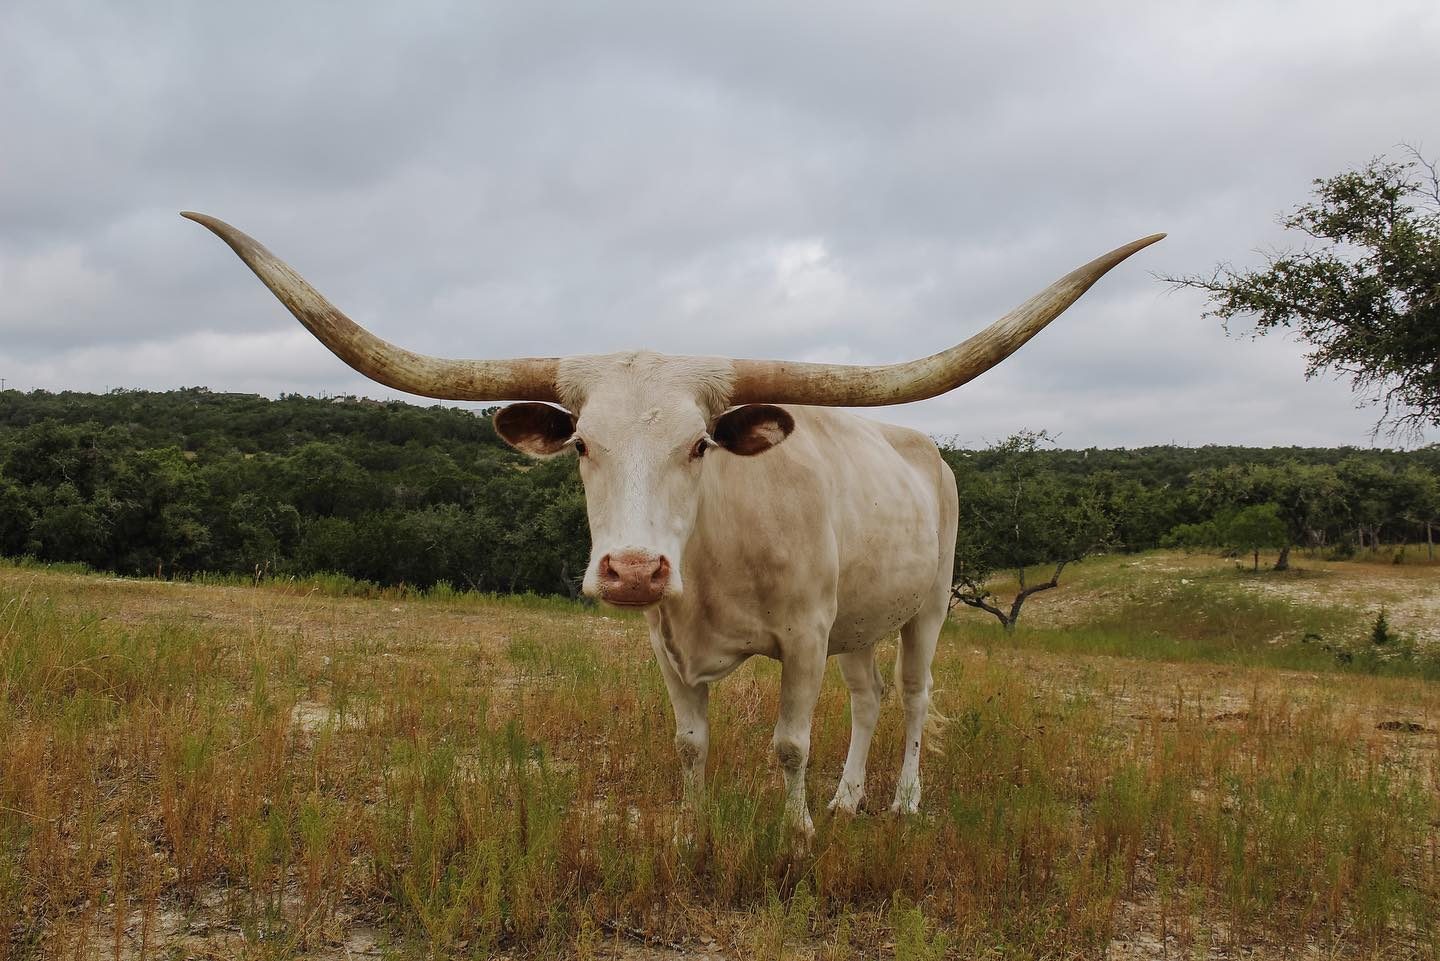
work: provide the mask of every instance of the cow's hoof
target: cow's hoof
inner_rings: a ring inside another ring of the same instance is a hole
[[[789,824],[790,846],[792,856],[801,857],[809,854],[815,834],[813,822],[807,811],[803,818],[791,819]]]
[[[672,828],[672,842],[679,848],[691,848],[705,839],[703,807],[698,803],[684,803],[676,813]]]
[[[837,789],[836,794],[828,804],[827,809],[833,812],[854,816],[858,811],[864,795],[863,788],[851,788],[843,783]]]
[[[919,809],[919,791],[917,790],[907,791],[896,797],[889,809],[892,815],[903,816],[915,815]]]

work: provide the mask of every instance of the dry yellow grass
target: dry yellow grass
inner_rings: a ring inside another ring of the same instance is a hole
[[[336,598],[301,589],[205,587],[0,569],[0,956],[21,957],[898,957],[1436,957],[1440,890],[1440,685],[1421,680],[1187,660],[1052,652],[1042,604],[1034,637],[1007,641],[976,617],[947,632],[937,664],[936,708],[948,718],[926,759],[923,817],[822,819],[812,855],[792,858],[780,823],[778,777],[767,751],[779,673],[769,663],[751,663],[714,691],[710,803],[694,839],[675,841],[679,785],[667,703],[638,619],[543,603],[465,598],[449,601]],[[831,677],[817,712],[811,796],[826,797],[839,774],[848,730],[843,684]],[[1107,559],[1071,584],[1067,622],[1084,628],[1138,572]],[[899,765],[898,707],[888,702],[877,735],[868,793],[884,798]]]

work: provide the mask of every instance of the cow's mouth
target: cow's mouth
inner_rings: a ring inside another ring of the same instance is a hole
[[[610,606],[618,608],[637,610],[652,607],[660,603],[664,598],[664,594],[658,593],[652,596],[640,597],[619,597],[600,595],[601,602]]]

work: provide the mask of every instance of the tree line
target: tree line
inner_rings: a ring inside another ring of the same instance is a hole
[[[289,396],[277,400],[191,389],[164,393],[118,391],[101,395],[10,391],[0,396],[0,553],[55,561],[76,561],[125,574],[186,575],[201,571],[264,576],[334,572],[384,585],[430,586],[443,580],[458,588],[494,592],[566,593],[589,552],[583,496],[573,462],[533,461],[512,452],[494,433],[489,418],[462,410],[345,398],[323,399]]]
[[[1391,559],[1404,560],[1407,549],[1433,561],[1440,528],[1440,445],[1414,450],[1198,447],[1158,447],[1129,450],[1054,450],[1044,432],[1018,434],[981,451],[943,448],[959,484],[961,512],[953,596],[956,602],[987,611],[1010,630],[1029,595],[1056,587],[1065,567],[1101,551],[1138,551],[1158,547],[1207,548],[1246,554],[1258,571],[1260,551],[1276,552],[1275,569],[1287,569],[1293,549],[1320,552],[1331,559],[1387,549]],[[998,574],[1008,574],[1017,583],[1008,601],[995,596],[991,585]]]
[[[576,593],[589,550],[583,491],[571,456],[536,462],[513,451],[497,437],[485,412],[352,398],[260,397],[190,389],[167,392],[118,391],[102,394],[0,391],[0,554],[85,564],[123,574],[187,576],[202,572],[265,576],[336,573],[382,585],[450,586],[489,592]],[[1043,434],[1024,434],[978,451],[941,445],[959,483],[963,510],[956,582],[979,588],[998,571],[1048,565],[1035,589],[1076,559],[1099,550],[1135,551],[1169,545],[1281,551],[1304,548],[1340,554],[1392,545],[1432,543],[1440,528],[1440,446],[1412,450],[1205,447],[1067,450],[1053,448]]]

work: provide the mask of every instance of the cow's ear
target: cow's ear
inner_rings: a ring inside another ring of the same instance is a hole
[[[544,403],[525,402],[512,404],[497,411],[493,418],[493,424],[498,434],[508,443],[522,452],[538,457],[554,455],[564,449],[574,435],[576,418],[567,410]]]
[[[764,404],[753,404],[735,408],[721,415],[715,423],[712,435],[717,444],[735,454],[747,456],[761,453],[780,443],[793,431],[795,425],[792,415],[781,407]]]

